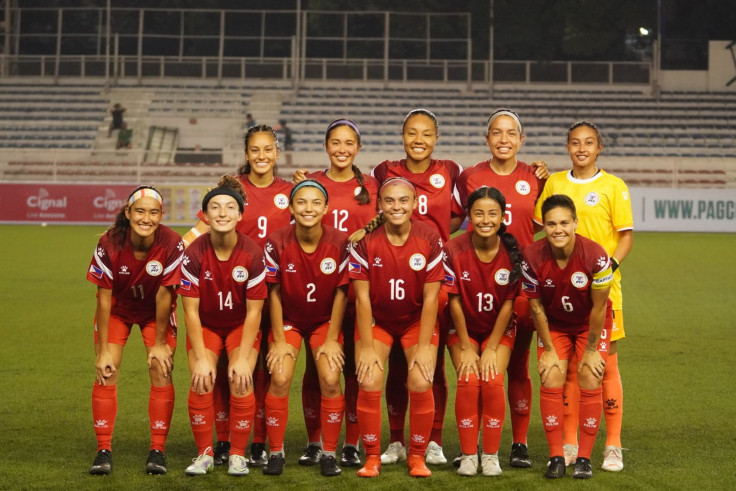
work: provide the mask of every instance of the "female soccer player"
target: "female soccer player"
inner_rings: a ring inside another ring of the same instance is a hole
[[[204,475],[213,468],[212,432],[215,414],[212,390],[215,383],[218,359],[223,348],[227,350],[230,388],[230,431],[231,443],[228,474],[238,476],[247,475],[249,471],[244,455],[254,418],[253,371],[258,356],[261,312],[266,295],[264,259],[261,250],[256,243],[235,229],[241,219],[245,204],[245,195],[240,181],[232,177],[223,179],[224,185],[209,191],[201,204],[211,230],[197,239],[190,245],[182,262],[182,277],[179,289],[182,295],[187,331],[187,343],[191,382],[188,402],[190,421],[199,454],[185,471],[189,475]]]
[[[362,228],[376,213],[378,182],[372,176],[363,174],[354,162],[361,148],[361,135],[358,127],[352,120],[338,119],[329,124],[325,136],[325,148],[331,164],[327,170],[310,173],[305,176],[304,171],[298,172],[294,177],[296,183],[307,177],[321,183],[330,194],[330,211],[323,216],[323,223],[344,232],[351,234]],[[348,290],[348,303],[343,323],[345,362],[344,368],[346,409],[345,420],[345,441],[339,465],[349,467],[359,467],[361,463],[358,449],[359,433],[356,408],[358,389],[354,363],[355,294],[351,286]],[[322,445],[320,441],[320,399],[321,395],[317,373],[311,353],[307,353],[306,366],[302,388],[302,401],[309,440],[309,445],[298,462],[303,465],[316,465],[319,461]]]
[[[603,148],[602,138],[597,128],[592,122],[582,121],[572,125],[568,131],[567,148],[573,167],[570,171],[556,173],[549,178],[535,210],[535,221],[541,223],[541,202],[553,194],[564,194],[571,197],[577,208],[579,219],[577,233],[602,245],[612,260],[614,276],[610,297],[613,305],[613,327],[610,342],[609,357],[603,382],[604,411],[607,435],[602,470],[619,471],[623,469],[621,434],[623,403],[623,391],[617,358],[617,341],[625,336],[622,306],[621,273],[618,267],[630,253],[633,245],[633,217],[628,189],[625,183],[619,178],[607,173],[598,167],[597,158]],[[564,392],[570,402],[566,407],[565,426],[565,455],[568,466],[574,461],[577,450],[577,418],[575,370],[570,369]]]
[[[296,362],[303,339],[308,342],[316,364],[321,392],[321,409],[320,418],[324,448],[320,460],[321,473],[325,476],[335,476],[341,473],[335,454],[345,408],[345,401],[340,384],[340,374],[344,361],[342,346],[342,325],[347,299],[347,235],[321,222],[328,208],[328,193],[318,181],[304,180],[295,186],[290,197],[290,209],[295,219],[295,225],[279,229],[270,236],[265,248],[267,265],[272,328],[269,338],[268,367],[272,379],[266,399],[266,416],[271,453],[263,472],[268,475],[281,475],[285,463],[283,442],[288,418],[289,392]]]
[[[538,337],[538,370],[541,379],[540,396],[540,408],[550,452],[550,462],[545,475],[548,479],[564,477],[566,465],[563,450],[563,387],[569,359],[575,354],[578,358],[579,412],[581,431],[579,449],[572,477],[582,479],[593,477],[590,459],[602,411],[601,384],[606,362],[608,334],[611,318],[608,296],[613,276],[612,263],[604,249],[592,240],[574,233],[578,223],[574,202],[567,196],[558,194],[545,199],[541,207],[546,240],[537,241],[524,249],[523,275],[522,286],[527,294]]]
[[[424,458],[434,416],[434,401],[432,387],[437,351],[437,300],[441,282],[444,278],[442,266],[442,242],[438,234],[432,227],[411,220],[412,212],[418,205],[416,188],[407,179],[393,178],[385,181],[379,192],[379,205],[386,219],[385,223],[356,245],[351,252],[350,275],[355,289],[357,326],[356,339],[356,368],[360,388],[358,398],[358,421],[366,453],[365,466],[357,472],[360,477],[377,477],[380,471],[381,398],[383,381],[382,370],[394,342],[399,341],[404,351],[408,368],[407,384],[411,403],[410,416],[410,441],[408,461],[410,476],[425,477],[432,475],[425,465]]]
[[[456,237],[446,245],[446,263],[447,277],[444,288],[448,290],[450,297],[449,304],[454,327],[448,336],[448,346],[458,377],[455,411],[463,456],[457,474],[468,476],[476,474],[478,469],[477,445],[480,426],[483,426],[483,451],[481,462],[483,476],[496,476],[501,474],[498,453],[505,414],[504,377],[514,343],[516,327],[512,320],[514,299],[518,293],[521,256],[516,239],[509,233],[503,219],[506,208],[505,198],[497,188],[481,187],[469,195],[467,202],[467,212],[473,228],[471,232]],[[479,407],[482,407],[482,422],[478,417]]]
[[[248,211],[237,225],[237,230],[252,239],[262,248],[269,234],[277,229],[288,225],[291,217],[288,207],[288,197],[292,188],[291,184],[275,175],[275,168],[280,155],[280,146],[273,129],[267,125],[256,125],[248,129],[244,137],[245,151],[245,163],[238,171],[238,178],[242,183],[248,198],[246,205]],[[265,417],[265,395],[268,389],[269,377],[265,365],[265,355],[267,351],[267,334],[270,327],[268,309],[264,309],[261,322],[262,340],[259,361],[254,376],[256,404],[256,414],[249,462],[249,466],[264,466],[267,461],[265,449],[266,430]],[[216,421],[215,426],[218,440],[214,450],[215,465],[227,464],[229,452],[229,393],[226,369],[226,357],[221,357],[214,393]],[[199,221],[183,238],[186,245],[200,235],[209,231],[209,226],[203,212],[199,212]]]
[[[107,475],[113,470],[111,443],[117,411],[117,381],[124,348],[133,324],[139,324],[146,347],[151,383],[149,399],[151,444],[145,470],[150,474],[163,474],[167,472],[164,454],[166,439],[169,430],[175,397],[171,376],[176,339],[176,294],[173,287],[179,282],[179,266],[184,248],[178,234],[160,223],[163,217],[163,199],[157,190],[149,186],[141,186],[134,190],[117,216],[115,222],[100,239],[87,272],[87,279],[98,286],[95,319],[96,382],[92,390],[92,406],[98,453],[89,471],[92,475]]]
[[[461,217],[465,216],[465,203],[474,190],[482,186],[491,186],[499,189],[506,199],[503,221],[509,232],[515,236],[523,248],[534,241],[534,233],[542,227],[534,225],[534,206],[543,188],[548,174],[546,163],[537,160],[530,165],[517,160],[517,154],[525,138],[522,124],[517,114],[507,109],[498,109],[488,118],[486,140],[491,153],[491,158],[465,170],[457,179],[453,203],[453,213]],[[515,300],[514,307],[517,322],[516,337],[508,367],[508,394],[513,436],[510,463],[512,467],[530,467],[527,439],[532,398],[532,385],[529,373],[530,347],[534,331],[533,323],[529,315],[527,298],[522,294]]]

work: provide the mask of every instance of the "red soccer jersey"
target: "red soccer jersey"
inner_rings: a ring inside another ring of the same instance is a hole
[[[444,280],[442,241],[434,228],[420,222],[412,221],[410,234],[403,246],[392,245],[388,240],[384,226],[379,227],[352,248],[349,269],[351,280],[369,280],[372,312],[377,324],[393,333],[398,334],[421,317],[424,284]]]
[[[267,295],[263,254],[260,247],[248,237],[239,232],[236,245],[228,260],[222,261],[217,258],[212,246],[209,232],[196,239],[187,249],[182,261],[179,291],[181,295],[200,299],[199,314],[202,325],[212,329],[229,330],[243,325],[246,317],[246,299],[265,299]]]
[[[136,259],[130,242],[130,230],[121,248],[107,232],[99,241],[87,272],[87,279],[100,287],[112,290],[112,302],[111,313],[132,324],[142,324],[156,316],[156,295],[160,286],[172,286],[179,283],[179,269],[184,248],[181,238],[177,233],[161,224],[155,232],[154,241],[146,258],[142,260]],[[172,308],[176,305],[173,301]]]
[[[506,207],[504,219],[508,231],[514,235],[523,248],[534,241],[533,217],[535,204],[544,187],[545,181],[537,178],[534,173],[535,167],[523,162],[518,162],[516,167],[510,175],[499,175],[490,166],[490,161],[484,161],[464,170],[457,180],[453,197],[452,210],[454,214],[464,217],[466,213],[465,207],[470,193],[483,186],[495,187],[503,194],[506,200]],[[469,225],[468,230],[473,230]]]
[[[413,183],[417,190],[418,205],[413,216],[414,221],[427,223],[436,229],[444,242],[450,241],[450,227],[452,195],[456,181],[462,170],[460,165],[450,160],[431,160],[429,168],[424,173],[413,173],[408,168],[405,159],[398,161],[384,161],[374,168],[372,172],[373,176],[381,183],[392,177],[404,177]]]
[[[350,234],[363,227],[377,214],[377,198],[379,185],[377,180],[369,175],[363,175],[365,187],[369,190],[370,202],[366,204],[359,203],[354,197],[360,192],[360,186],[356,178],[343,182],[334,181],[326,175],[326,170],[308,174],[306,178],[317,180],[327,189],[329,202],[328,212],[324,215],[322,222],[340,231]]]
[[[493,331],[500,308],[506,300],[512,300],[518,295],[519,289],[518,281],[510,282],[510,273],[514,266],[502,242],[494,259],[489,263],[482,262],[478,257],[473,246],[470,233],[465,233],[451,240],[446,246],[445,269],[447,274],[443,287],[451,294],[460,295],[468,333],[474,333],[486,337]]]
[[[522,288],[530,299],[541,299],[544,306],[550,330],[563,331],[573,331],[588,325],[592,304],[590,289],[602,289],[611,285],[613,276],[609,256],[599,244],[576,233],[574,249],[565,267],[560,268],[552,254],[551,247],[546,239],[538,240],[523,250],[525,259],[522,263]]]
[[[347,235],[327,225],[323,225],[323,233],[315,252],[306,253],[299,244],[295,234],[295,226],[291,225],[278,230],[269,237],[265,247],[267,275],[266,279],[268,283],[280,283],[284,323],[297,325],[302,329],[309,329],[330,320],[336,288],[348,284],[349,280],[347,271],[348,255],[348,244]]]
[[[241,182],[246,192],[247,199],[242,219],[237,226],[237,230],[254,240],[261,248],[265,245],[267,238],[272,232],[289,224],[291,220],[291,214],[289,208],[289,198],[292,187],[290,183],[275,175],[273,182],[269,186],[262,188],[255,186],[245,174],[237,177]],[[199,219],[206,223],[204,212],[200,210],[197,215]]]

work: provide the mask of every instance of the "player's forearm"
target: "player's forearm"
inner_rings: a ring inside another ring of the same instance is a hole
[[[471,348],[472,344],[471,344],[466,322],[459,297],[459,296],[451,294],[449,302],[450,308],[450,314],[456,334],[459,340],[460,348],[464,350]]]
[[[98,288],[96,312],[96,319],[98,344],[100,351],[106,351],[108,347],[109,319],[110,320],[112,300],[112,293],[110,289]]]
[[[197,238],[201,235],[209,231],[209,225],[202,221],[198,220],[194,227],[193,227],[182,236],[182,240],[186,247]]]
[[[440,282],[427,283],[424,287],[423,302],[420,320],[420,327],[418,339],[418,347],[425,347],[430,345],[437,321],[438,309],[438,294],[440,286]]]
[[[487,344],[486,349],[491,349],[495,351],[499,344],[501,339],[509,325],[513,312],[513,300],[507,300],[502,305]]]
[[[616,248],[611,256],[620,265],[626,258],[632,249],[633,247],[633,230],[628,230],[619,232],[619,240]]]
[[[269,310],[271,321],[271,334],[274,338],[274,342],[285,342],[283,311],[283,307],[281,301],[281,287],[277,284],[272,284],[269,289]]]
[[[190,297],[182,297],[182,302],[184,309],[184,315],[186,330],[186,335],[196,360],[202,360],[206,359],[206,350],[203,337],[203,329],[199,315],[199,299]]]
[[[541,341],[545,350],[549,351],[553,349],[553,345],[549,329],[548,321],[540,299],[529,299],[529,303],[530,311],[537,335]]]
[[[156,299],[156,319],[155,342],[157,344],[165,344],[172,309],[173,287],[160,286],[157,292]]]
[[[347,296],[344,287],[338,287],[335,292],[329,327],[325,338],[330,341],[337,341],[341,330],[347,303]]]
[[[241,339],[240,350],[241,356],[245,356],[247,358],[254,344],[260,330],[260,325],[264,300],[247,300],[247,306],[246,317],[244,322],[244,326]],[[283,335],[283,330],[281,334]]]

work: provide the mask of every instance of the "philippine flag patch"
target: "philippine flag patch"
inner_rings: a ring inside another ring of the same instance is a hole
[[[89,272],[90,274],[98,279],[101,279],[103,275],[103,271],[99,268],[94,265],[90,265]]]
[[[275,277],[277,272],[277,269],[274,267],[267,265],[266,266],[266,275],[269,277]]]
[[[522,290],[525,292],[531,293],[535,293],[536,291],[536,285],[530,282],[522,282]]]
[[[190,290],[191,286],[191,282],[190,281],[185,279],[181,279],[179,287],[182,290]]]
[[[449,286],[453,286],[455,282],[455,277],[451,275],[445,275],[445,284]]]
[[[353,262],[349,262],[349,273],[361,273],[362,269],[361,265],[359,263]]]

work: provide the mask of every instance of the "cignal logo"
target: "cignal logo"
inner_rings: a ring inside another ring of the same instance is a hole
[[[46,211],[53,208],[58,208],[63,209],[67,208],[67,199],[66,195],[61,198],[55,198],[51,197],[47,189],[43,188],[39,188],[38,194],[35,196],[29,196],[27,199],[27,206],[30,208],[38,208],[42,211]]]
[[[112,212],[120,210],[126,203],[125,199],[117,198],[117,194],[113,190],[108,188],[105,192],[104,196],[98,196],[93,199],[93,205],[95,208],[102,209]]]

